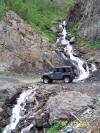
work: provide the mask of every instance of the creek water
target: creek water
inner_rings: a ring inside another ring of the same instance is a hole
[[[77,68],[78,74],[78,78],[73,81],[77,82],[81,80],[83,80],[89,77],[90,73],[90,68],[92,71],[93,72],[97,70],[96,68],[96,65],[94,63],[90,65],[93,67],[89,68],[87,61],[80,58],[76,56],[75,55],[73,47],[71,44],[69,39],[67,39],[70,35],[71,37],[71,34],[67,32],[67,28],[66,28],[67,26],[66,21],[62,21],[59,25],[60,28],[62,28],[62,32],[60,37],[58,38],[56,43],[58,43],[62,45],[63,47],[64,45],[64,52],[66,52],[68,54],[71,61],[73,65]],[[63,53],[63,58],[66,59],[68,58],[64,56],[64,55]]]
[[[33,88],[35,89],[30,89],[30,88],[26,91],[24,91],[22,92],[17,100],[17,104],[15,105],[14,106],[12,110],[12,115],[10,119],[10,124],[5,127],[3,133],[11,133],[12,130],[15,130],[17,125],[22,118],[26,118],[25,112],[26,110],[25,106],[26,106],[28,99],[29,101],[31,97],[32,100],[35,100],[35,104],[36,103],[34,107],[35,109],[38,105],[38,102],[35,97],[37,87]],[[32,126],[32,124],[29,125],[29,126],[21,130],[21,133],[24,133],[25,131],[29,131]]]

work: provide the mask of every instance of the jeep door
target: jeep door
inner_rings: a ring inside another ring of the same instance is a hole
[[[54,71],[53,75],[53,79],[56,80],[61,80],[63,76],[61,71],[60,68],[56,68]]]

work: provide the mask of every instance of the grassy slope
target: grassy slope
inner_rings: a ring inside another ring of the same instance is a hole
[[[56,37],[52,32],[48,30],[48,28],[56,26],[52,23],[60,19],[62,19],[66,17],[69,7],[73,2],[75,0],[58,0],[64,3],[63,6],[60,5],[54,2],[52,2],[49,0],[5,0],[6,6],[7,8],[3,10],[0,16],[2,16],[4,15],[6,10],[12,10],[16,12],[19,16],[32,25],[34,31],[38,32],[42,34],[43,34],[49,38],[50,42],[52,42],[54,41]],[[2,6],[3,8],[5,7],[3,6]]]

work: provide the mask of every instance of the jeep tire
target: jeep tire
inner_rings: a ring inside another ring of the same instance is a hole
[[[50,83],[52,83],[54,81],[50,79],[49,82]]]
[[[64,77],[64,83],[71,83],[72,81],[73,80],[69,77]]]
[[[48,77],[44,77],[43,79],[43,83],[46,84],[50,83],[50,81]]]

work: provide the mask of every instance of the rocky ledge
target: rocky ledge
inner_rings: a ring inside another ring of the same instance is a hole
[[[42,35],[39,34],[32,30],[31,26],[28,24],[15,13],[13,11],[9,11],[0,23],[0,71],[8,71],[25,72],[39,72],[49,70],[58,65],[58,66],[65,63],[64,59],[57,53],[56,53],[54,45],[49,42],[47,38]]]

